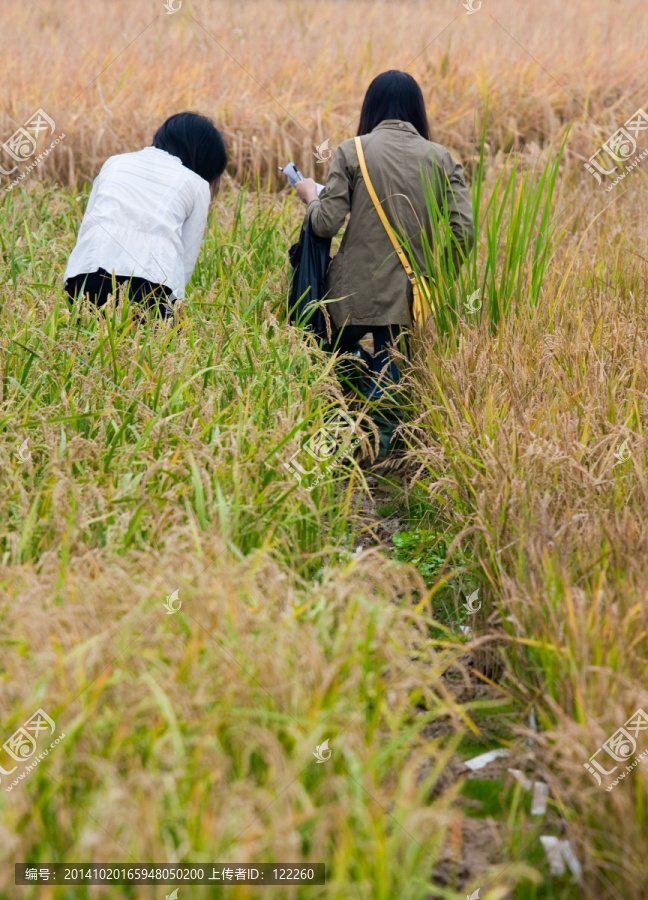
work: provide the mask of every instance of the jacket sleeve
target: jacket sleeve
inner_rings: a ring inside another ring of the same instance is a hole
[[[474,230],[472,204],[470,194],[465,182],[462,166],[454,160],[448,151],[444,166],[447,175],[446,192],[450,227],[456,239],[464,254],[468,254],[474,245]],[[458,255],[457,248],[453,246],[453,255],[456,263]]]
[[[311,215],[311,226],[315,234],[323,238],[333,238],[342,227],[351,208],[352,180],[352,175],[349,171],[344,149],[341,145],[334,154],[325,187],[318,199],[309,204],[306,215]]]

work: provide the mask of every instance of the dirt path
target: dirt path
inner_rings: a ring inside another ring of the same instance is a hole
[[[493,865],[506,863],[507,830],[505,821],[498,821],[490,814],[480,815],[481,802],[472,798],[470,789],[469,796],[462,796],[461,807],[450,826],[441,862],[432,874],[431,881],[443,888],[463,888],[478,882],[480,873],[484,873]],[[354,555],[370,548],[378,548],[391,558],[396,550],[393,539],[397,532],[416,528],[416,523],[409,520],[402,498],[402,487],[397,483],[407,475],[393,477],[389,480],[368,473],[366,479],[369,490],[358,493],[358,513],[364,525],[361,537],[355,541]],[[496,686],[484,680],[497,682],[503,673],[491,648],[469,649],[458,658],[458,666],[449,668],[443,676],[457,703],[502,699],[502,694]],[[533,753],[519,741],[506,758],[497,758],[475,772],[468,768],[461,756],[455,754],[446,767],[435,792],[449,790],[459,781],[489,782],[501,784],[501,794],[505,793],[513,777],[508,773],[508,769],[527,770],[533,766]],[[501,745],[497,736],[502,733],[502,714],[494,713],[480,720],[484,742],[496,747]],[[422,734],[432,741],[455,730],[448,720],[439,720],[426,727]],[[434,764],[431,758],[421,769],[419,781],[424,780]],[[505,900],[513,896],[513,892],[499,895]],[[438,895],[430,894],[428,900],[437,900]],[[488,887],[484,879],[483,889]]]

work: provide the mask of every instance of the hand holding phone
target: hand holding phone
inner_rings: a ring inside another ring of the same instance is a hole
[[[278,168],[287,178],[290,185],[294,188],[298,182],[306,180],[293,162],[289,162],[286,166]],[[323,184],[316,183],[318,197],[324,188]]]

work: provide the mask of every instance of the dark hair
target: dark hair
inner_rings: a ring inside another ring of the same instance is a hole
[[[227,164],[227,152],[222,136],[208,117],[194,112],[182,112],[168,118],[155,134],[153,140],[153,147],[163,150],[180,159],[183,165],[197,174],[213,186],[221,176]]]
[[[420,87],[414,78],[406,72],[391,70],[378,75],[369,85],[362,106],[358,131],[358,135],[367,134],[383,121],[391,119],[405,121],[413,125],[424,138],[430,140],[429,125],[423,95]]]

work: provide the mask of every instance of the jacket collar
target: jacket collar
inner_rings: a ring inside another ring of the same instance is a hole
[[[385,129],[394,130],[412,133],[420,136],[416,128],[410,123],[395,119],[385,120],[375,127],[374,131],[382,130]]]

